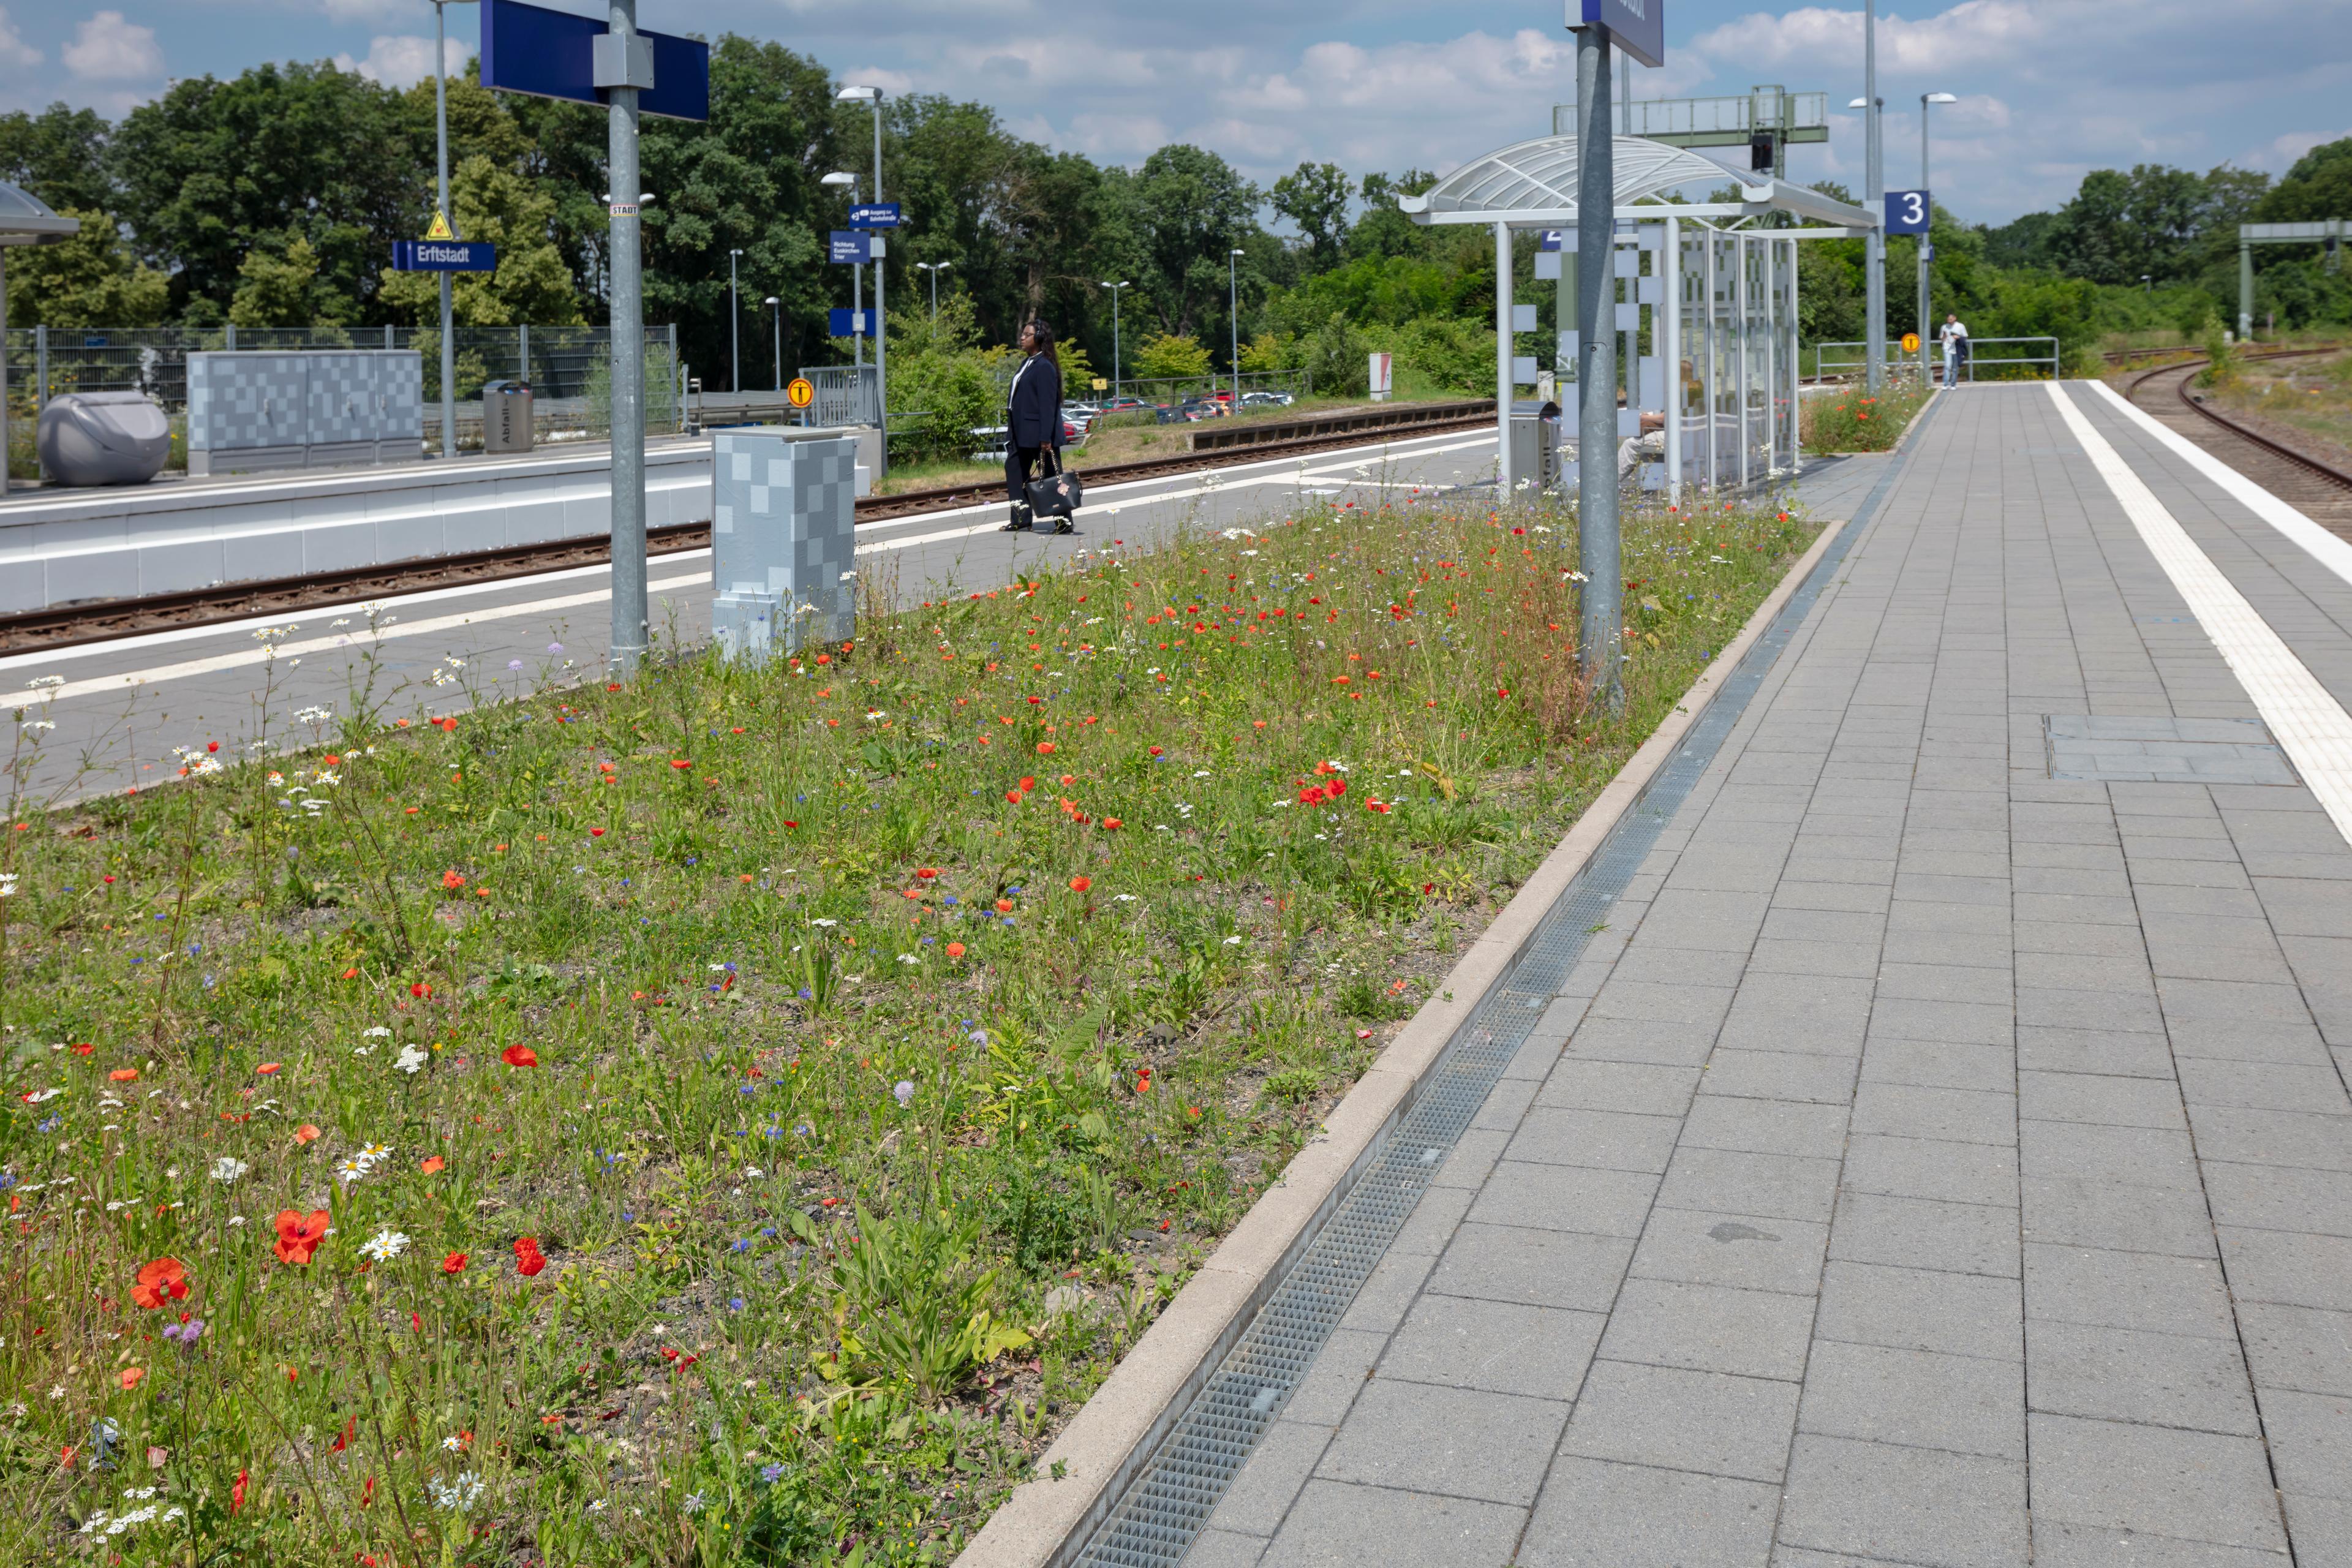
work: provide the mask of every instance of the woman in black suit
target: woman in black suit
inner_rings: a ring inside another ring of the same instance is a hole
[[[1025,490],[1046,448],[1054,449],[1057,468],[1063,440],[1062,375],[1050,326],[1034,320],[1024,328],[1019,343],[1026,357],[1016,371],[1009,394],[1006,474],[1011,516],[1003,531],[1021,531],[1033,528]],[[1052,531],[1071,531],[1071,524],[1064,518]]]

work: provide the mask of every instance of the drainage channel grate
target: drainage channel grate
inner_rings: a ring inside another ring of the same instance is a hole
[[[1901,466],[1893,464],[1723,687],[1651,784],[1554,905],[1514,967],[1462,1024],[1404,1119],[1179,1419],[1076,1561],[1085,1568],[1171,1568],[1178,1564],[1419,1201],[1460,1135],[1470,1123],[1669,821],[1686,799],[1883,499]]]

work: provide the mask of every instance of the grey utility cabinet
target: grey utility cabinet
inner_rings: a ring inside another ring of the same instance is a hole
[[[810,638],[839,642],[854,636],[855,579],[854,514],[856,440],[844,429],[757,426],[713,432],[713,630],[723,658],[762,665],[777,648],[793,652]]]
[[[187,355],[189,473],[193,476],[259,470],[415,461],[422,459],[422,360],[416,350],[335,350],[292,352],[200,351]]]

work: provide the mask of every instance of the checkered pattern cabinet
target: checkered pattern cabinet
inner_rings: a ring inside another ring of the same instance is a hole
[[[337,351],[300,353],[200,352],[188,354],[188,450],[191,475],[414,459],[421,456],[421,356],[415,350]]]
[[[826,430],[772,426],[715,431],[713,458],[713,626],[721,656],[730,661],[761,665],[778,647],[793,652],[808,638],[836,642],[853,637],[855,595],[853,524],[856,440]]]

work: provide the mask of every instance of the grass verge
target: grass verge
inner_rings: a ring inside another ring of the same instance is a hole
[[[0,1335],[1,1558],[136,1563],[919,1563],[952,1556],[1381,1046],[1768,592],[1809,531],[1770,510],[1629,515],[1623,713],[1589,710],[1574,676],[1573,522],[1434,499],[1309,510],[1161,552],[866,617],[860,639],[757,672],[681,654],[624,687],[548,690],[410,728],[383,725],[361,689],[339,717],[310,711],[316,749],[226,764],[191,737],[185,786],[45,814],[22,795],[42,716],[18,714],[10,831],[0,835],[1,1184],[9,1205]]]
[[[1801,405],[1801,442],[1805,452],[1823,454],[1890,451],[1927,399],[1928,392],[1913,377],[1884,381],[1879,395],[1870,396],[1855,383],[1803,398]]]

